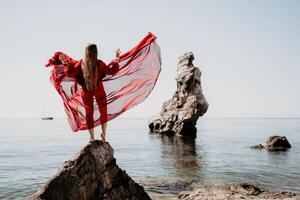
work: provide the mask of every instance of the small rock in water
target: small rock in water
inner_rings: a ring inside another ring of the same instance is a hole
[[[286,137],[284,136],[270,136],[266,142],[266,148],[269,150],[285,150],[289,148],[291,148],[291,146]]]
[[[177,89],[171,100],[164,102],[160,114],[153,117],[149,120],[149,125],[150,131],[157,133],[186,136],[195,138],[197,130],[195,126],[197,121],[199,117],[204,115],[207,110],[209,105],[204,96],[202,91],[201,80],[201,72],[198,68],[193,65],[194,56],[192,52],[188,52],[179,58],[176,80],[177,84]]]
[[[285,136],[270,136],[267,140],[265,146],[261,144],[254,145],[249,148],[257,149],[261,149],[265,148],[272,151],[279,150],[286,150],[292,147]]]
[[[261,144],[256,144],[258,145],[254,145],[249,148],[257,149],[261,149],[266,148]]]
[[[132,200],[130,199],[139,200],[150,200],[150,198],[141,186],[136,183],[128,176],[126,172],[119,168],[116,164],[116,160],[113,156],[113,149],[108,143],[102,144],[100,140],[96,140],[86,146],[76,155],[74,159],[65,162],[56,175],[52,178],[43,186],[30,196],[27,200],[56,200],[60,199],[67,200],[119,200],[124,199]]]

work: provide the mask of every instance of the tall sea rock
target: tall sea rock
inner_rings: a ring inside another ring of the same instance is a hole
[[[194,56],[192,52],[188,52],[181,56],[178,63],[176,79],[177,84],[177,88],[173,96],[170,100],[163,103],[162,108],[160,113],[150,119],[148,124],[151,131],[157,133],[185,136],[188,137],[196,137],[196,131],[197,133],[196,125],[198,118],[206,113],[209,105],[202,91],[201,80],[201,72],[198,68],[193,65]]]

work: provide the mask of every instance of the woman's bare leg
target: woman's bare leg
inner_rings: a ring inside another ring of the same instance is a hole
[[[106,132],[107,122],[105,122],[105,123],[101,125],[102,132],[101,135],[102,142],[105,143],[106,141]]]
[[[89,141],[91,142],[95,140],[94,135],[94,129],[92,128],[93,129],[88,129],[90,136],[90,140]]]

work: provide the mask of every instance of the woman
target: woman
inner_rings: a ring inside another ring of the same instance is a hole
[[[56,52],[48,61],[45,67],[53,66],[51,73],[50,79],[56,90],[62,99],[64,107],[71,130],[74,132],[81,130],[89,130],[90,136],[90,141],[94,141],[94,127],[101,125],[102,129],[101,138],[105,142],[107,122],[117,117],[129,109],[144,101],[152,91],[155,85],[161,70],[161,60],[160,49],[155,41],[156,37],[152,33],[148,33],[134,48],[121,55],[119,48],[116,52],[116,58],[107,65],[102,61],[97,59],[98,52],[96,45],[91,44],[86,47],[85,52],[84,59],[78,60],[73,59],[66,54],[61,52]]]
[[[100,111],[101,130],[102,128],[101,138],[103,143],[107,142],[106,141],[107,113],[107,105],[106,94],[104,90],[102,82],[102,78],[107,74],[112,75],[116,74],[119,69],[120,49],[117,49],[115,53],[116,57],[112,63],[111,62],[112,67],[106,65],[102,60],[98,60],[98,52],[96,44],[88,44],[85,49],[84,58],[81,62],[81,67],[77,68],[79,70],[74,70],[74,66],[71,67],[67,65],[73,64],[70,62],[69,64],[67,57],[63,53],[59,55],[59,59],[63,65],[68,66],[64,70],[67,76],[71,77],[75,77],[83,89],[83,94],[82,98],[85,106],[87,127],[90,135],[90,142],[95,140],[94,135],[94,121],[93,117],[94,111],[93,105],[94,101],[94,95]]]

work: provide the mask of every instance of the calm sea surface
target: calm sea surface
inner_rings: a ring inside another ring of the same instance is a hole
[[[163,136],[149,133],[147,125],[147,119],[117,119],[109,123],[107,139],[114,149],[118,165],[127,172],[133,179],[147,184],[148,179],[162,184],[167,180],[192,180],[205,184],[240,183],[246,182],[256,184],[268,189],[277,190],[286,190],[300,193],[300,119],[265,119],[199,119],[198,124],[198,134],[195,140]],[[34,191],[47,180],[55,174],[64,161],[69,159],[83,147],[88,141],[88,132],[71,133],[66,119],[55,119],[51,121],[36,119],[12,119],[0,118],[0,199],[23,199]],[[265,150],[253,150],[248,147],[254,144],[264,143],[269,135],[286,135],[292,146],[290,150],[283,152],[269,152]],[[96,129],[97,134],[101,131]]]

